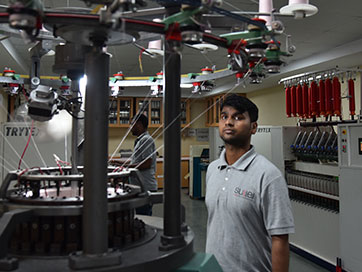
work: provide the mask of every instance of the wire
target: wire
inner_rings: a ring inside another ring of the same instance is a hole
[[[71,103],[77,104],[81,104],[82,102],[82,97],[80,96],[72,98],[68,98],[61,96],[59,96],[59,98],[61,101],[65,101],[64,109],[74,118],[78,120],[81,120],[85,118],[83,117],[79,117],[74,114],[69,108],[72,108],[68,105]],[[84,112],[86,111],[79,109]]]
[[[240,9],[227,1],[223,1],[223,3],[224,3],[232,8],[236,10],[241,11],[241,9]]]
[[[64,172],[63,171],[61,166],[59,162],[61,161],[59,157],[55,154],[53,154],[54,158],[56,163],[59,168],[60,173],[62,176]]]
[[[35,167],[27,168],[21,171],[18,175],[17,183],[19,187],[20,185],[20,180],[21,176],[25,174],[27,172],[33,169],[39,169],[39,172],[43,175],[44,173],[40,167],[36,166]],[[20,170],[19,168],[18,170]],[[45,186],[44,184],[43,186]]]
[[[58,163],[59,162],[68,166],[71,166],[71,163],[58,159]]]
[[[18,170],[20,170],[22,161],[24,157],[26,151],[29,145],[31,138],[34,126],[34,120],[32,120],[31,130],[30,131],[29,135],[28,140],[25,147],[23,152],[20,158],[18,166]]]
[[[112,172],[119,172],[123,170],[123,168],[121,165],[120,167],[116,167]]]
[[[108,163],[112,160],[116,153],[119,149],[123,143],[125,139],[128,135],[131,130],[137,121],[139,117],[139,115],[143,109],[144,108],[143,106],[144,104],[148,104],[151,100],[152,98],[151,96],[152,90],[150,90],[147,95],[145,99],[144,98],[142,107],[140,107],[136,115],[138,117],[132,121],[131,126],[130,126],[120,142],[112,154],[108,161]],[[125,161],[128,162],[129,160]]]
[[[262,23],[258,21],[255,21],[249,18],[236,14],[231,12],[214,6],[214,7],[211,8],[211,10],[222,15],[227,16],[234,19],[250,24],[257,26],[262,29],[267,31],[267,27]]]
[[[209,110],[214,106],[216,105],[217,101],[216,101],[205,110],[195,118],[183,128],[181,129],[181,133],[182,132],[197,120]],[[138,167],[152,156],[158,151],[164,147],[164,145],[162,145],[158,148],[152,153],[137,165],[135,168],[139,168]],[[238,83],[226,93],[223,95],[225,96],[232,92],[235,89],[243,83],[241,82],[239,83]],[[174,123],[177,118],[177,116],[164,130],[159,136],[154,139],[156,139],[161,135],[163,135],[165,130]],[[245,75],[243,79],[245,81],[249,76],[251,72],[251,68]]]
[[[56,160],[56,163],[59,168],[60,174],[63,175],[64,173],[60,164],[58,160]]]
[[[27,102],[29,100],[28,96],[25,90],[26,89],[22,87],[22,91],[24,96]]]
[[[75,115],[68,109],[65,110],[74,118],[78,120],[81,120],[86,118],[84,117],[79,117]]]

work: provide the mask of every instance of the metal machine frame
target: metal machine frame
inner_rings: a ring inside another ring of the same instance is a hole
[[[181,62],[180,54],[182,42],[194,43],[203,41],[227,48],[230,56],[232,71],[221,72],[225,76],[236,72],[239,79],[247,75],[257,84],[264,75],[262,64],[268,73],[275,73],[283,63],[279,57],[290,54],[280,51],[279,45],[274,36],[280,29],[269,30],[263,21],[246,18],[219,8],[220,1],[158,1],[165,6],[166,19],[161,23],[118,16],[116,12],[122,5],[122,10],[132,4],[125,1],[108,1],[87,1],[107,5],[106,9],[101,10],[100,15],[64,13],[42,11],[40,1],[25,1],[25,7],[20,0],[8,8],[8,13],[0,13],[0,23],[9,23],[12,27],[22,29],[24,35],[34,40],[41,30],[41,24],[48,26],[56,36],[60,36],[67,41],[67,45],[59,45],[56,49],[56,62],[53,69],[58,72],[65,72],[72,81],[72,89],[76,92],[79,79],[85,73],[88,78],[86,101],[83,181],[84,185],[84,197],[82,211],[82,251],[74,253],[68,258],[46,258],[39,260],[19,256],[17,260],[8,258],[6,251],[1,252],[0,269],[23,271],[40,270],[66,271],[92,269],[92,271],[142,271],[146,270],[169,271],[175,269],[191,259],[193,255],[193,235],[191,230],[182,224],[180,188],[180,108],[181,94],[180,90]],[[164,35],[164,105],[165,109],[164,162],[164,175],[166,182],[164,188],[164,217],[163,230],[158,230],[155,238],[139,247],[129,248],[123,251],[109,249],[107,237],[109,208],[106,183],[108,172],[108,120],[109,55],[102,50],[104,46],[130,42],[137,36],[139,31],[155,33]],[[219,37],[211,35],[194,23],[192,16],[202,14],[207,9],[243,21],[251,26],[247,31],[223,35]],[[3,185],[2,202],[5,212],[1,218],[0,240],[6,241],[15,223],[26,221],[40,210],[27,206],[25,210],[12,210],[6,191],[9,180],[16,178],[16,173],[11,173]],[[77,175],[76,158],[77,121],[73,122],[73,146],[72,174]],[[33,90],[41,83],[37,71],[32,70],[30,82]],[[181,4],[190,5],[190,9],[181,10]],[[269,36],[272,41],[265,42],[265,36]],[[39,58],[33,61],[34,65],[39,62]],[[144,1],[135,1],[138,5]],[[206,77],[200,76],[201,81]]]

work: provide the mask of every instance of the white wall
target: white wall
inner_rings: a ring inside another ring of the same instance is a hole
[[[1,90],[0,91],[0,123],[6,122],[7,120],[8,101],[8,95]]]

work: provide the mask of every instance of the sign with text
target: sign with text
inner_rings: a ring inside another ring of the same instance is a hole
[[[209,129],[207,128],[198,128],[197,130],[196,128],[196,133],[197,141],[202,141],[200,142],[209,141]]]

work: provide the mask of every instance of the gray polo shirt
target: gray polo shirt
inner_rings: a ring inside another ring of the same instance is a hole
[[[280,171],[262,155],[256,153],[253,147],[232,165],[228,165],[225,159],[225,150],[221,153],[220,158],[209,165],[206,178],[206,203],[208,214],[206,252],[214,254],[224,272],[248,271],[253,272],[272,271],[271,264],[271,236],[294,233],[294,224],[288,192],[286,183]]]
[[[143,178],[145,189],[149,191],[157,191],[157,182],[155,177],[156,165],[156,156],[155,145],[153,139],[147,131],[146,132],[137,137],[133,153],[131,157],[131,164],[136,164],[140,163],[149,158],[153,159],[151,163],[151,168],[142,170],[138,170]],[[138,185],[135,181],[131,179],[131,183]]]

